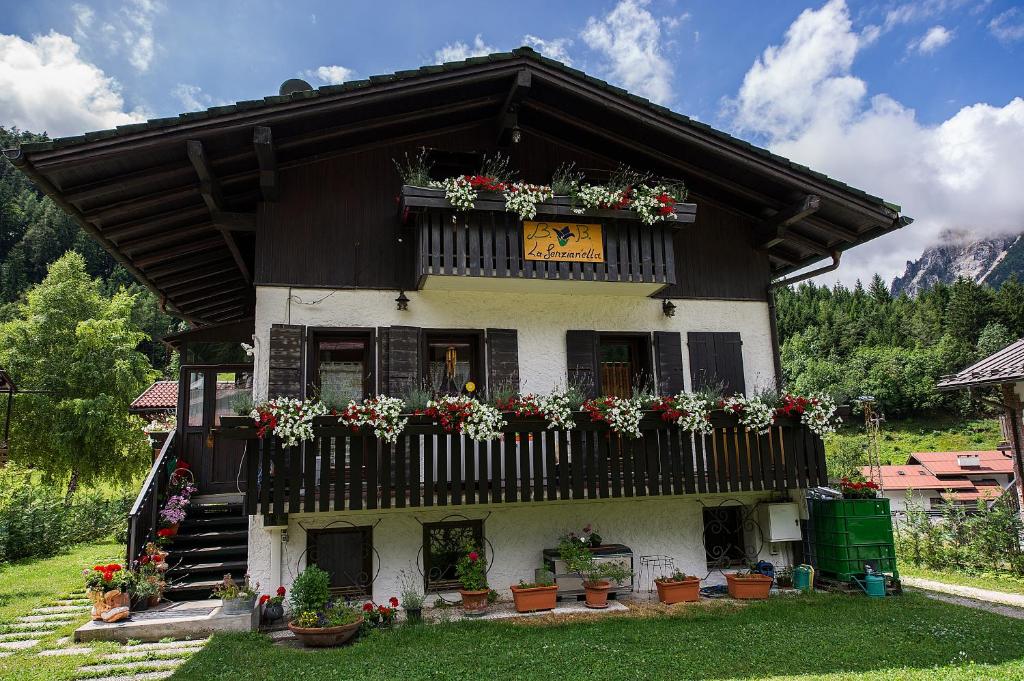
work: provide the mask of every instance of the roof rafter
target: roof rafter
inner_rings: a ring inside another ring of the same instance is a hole
[[[255,126],[253,139],[259,170],[259,180],[261,193],[265,201],[277,201],[279,194],[277,164],[271,128],[266,126]]]

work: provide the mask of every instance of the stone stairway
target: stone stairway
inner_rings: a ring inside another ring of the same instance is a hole
[[[247,571],[248,518],[243,515],[242,506],[238,503],[205,503],[200,499],[194,498],[189,510],[189,515],[182,524],[178,534],[167,547],[169,568],[167,575],[168,587],[164,594],[168,599],[177,601],[206,599],[227,573],[240,582]]]

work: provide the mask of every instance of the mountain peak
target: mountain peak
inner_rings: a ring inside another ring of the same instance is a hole
[[[1008,235],[993,237],[979,237],[965,230],[949,230],[940,237],[940,243],[926,248],[919,259],[908,262],[903,275],[894,278],[891,289],[893,295],[904,293],[914,296],[938,283],[951,283],[962,276],[978,283],[987,283],[996,288],[1014,272],[1024,280],[1024,235]]]

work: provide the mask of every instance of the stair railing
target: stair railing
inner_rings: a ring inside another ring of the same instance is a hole
[[[176,431],[171,431],[153,463],[128,516],[128,527],[126,564],[131,565],[132,561],[137,560],[145,544],[155,538],[159,520],[160,500],[167,488],[169,477],[167,470],[167,462],[174,452]]]

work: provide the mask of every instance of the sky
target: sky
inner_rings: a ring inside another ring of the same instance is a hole
[[[852,283],[878,272],[889,281],[925,248],[952,233],[981,236],[1024,232],[1024,0],[770,1],[607,0],[602,2],[430,3],[403,1],[374,2],[131,0],[0,0],[0,125],[65,136],[274,94],[285,79],[300,76],[316,86],[526,46],[902,206],[916,224],[846,253],[840,269],[818,281]]]

